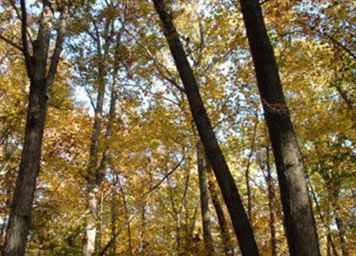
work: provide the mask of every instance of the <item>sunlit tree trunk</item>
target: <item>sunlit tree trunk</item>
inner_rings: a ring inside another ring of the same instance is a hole
[[[99,146],[99,137],[101,130],[103,109],[105,90],[105,78],[103,66],[99,66],[98,79],[98,90],[95,109],[94,112],[94,120],[91,137],[90,148],[89,160],[88,167],[88,174],[87,181],[88,179],[87,192],[87,201],[89,212],[86,221],[86,238],[85,243],[83,249],[83,256],[90,256],[94,254],[95,250],[95,246],[97,231],[97,225],[96,221],[98,206],[98,201],[96,193],[101,180],[100,179],[98,171],[98,162],[99,154],[98,150]]]
[[[209,211],[209,198],[207,184],[207,165],[205,161],[205,156],[204,149],[199,141],[197,144],[197,158],[199,182],[201,212],[203,228],[203,234],[205,250],[205,255],[210,256],[214,255],[214,248],[210,225],[210,219],[211,217]]]
[[[290,252],[292,256],[320,256],[319,245],[313,213],[308,194],[305,177],[305,170],[302,158],[283,92],[278,69],[272,46],[268,37],[264,21],[260,4],[258,0],[240,0],[241,8],[251,51],[254,63],[258,86],[271,141],[276,164],[281,194],[281,198],[284,214],[284,221],[288,242]]]
[[[194,76],[193,71],[189,63],[175,27],[170,16],[167,11],[163,0],[153,0],[155,8],[161,20],[163,31],[167,40],[171,53],[173,57],[187,96],[189,101],[190,109],[200,137],[209,161],[211,164],[223,195],[223,197],[228,209],[233,223],[234,229],[239,241],[241,251],[243,255],[255,256],[259,255],[257,246],[249,220],[243,206],[242,201],[230,171],[223,154],[219,146],[200,94],[197,82]]]

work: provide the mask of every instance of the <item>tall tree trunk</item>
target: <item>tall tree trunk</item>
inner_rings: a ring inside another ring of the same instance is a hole
[[[205,250],[205,255],[210,256],[215,255],[214,251],[213,240],[211,232],[210,224],[209,203],[209,199],[207,185],[207,166],[205,160],[205,156],[204,149],[199,141],[197,144],[197,158],[199,182],[201,212],[203,228],[203,234]]]
[[[315,205],[316,210],[319,216],[320,221],[321,223],[324,227],[327,233],[327,242],[331,248],[333,255],[338,256],[338,255],[334,241],[331,234],[330,225],[329,221],[325,218],[322,212],[318,198],[311,183],[310,182],[308,177],[307,184],[308,185],[311,195],[312,199]],[[327,215],[329,215],[329,207],[328,205]]]
[[[47,85],[45,80],[32,80],[30,86],[30,91],[25,133],[24,144],[21,158],[20,167],[17,179],[16,184],[6,236],[6,240],[4,250],[4,255],[9,256],[17,256],[24,255],[27,236],[31,225],[32,206],[36,185],[36,181],[40,167],[42,141],[44,130],[47,111]]]
[[[251,140],[250,151],[248,155],[247,164],[245,174],[245,178],[247,194],[247,211],[250,222],[251,223],[253,223],[252,214],[252,193],[250,183],[250,169],[252,157],[255,150],[256,135],[258,124],[258,114],[256,111],[255,116],[255,122],[253,130],[253,135],[252,133]]]
[[[95,250],[95,245],[97,230],[97,226],[96,221],[98,206],[98,201],[96,193],[100,180],[98,174],[98,157],[99,137],[101,130],[103,108],[105,91],[105,83],[103,67],[99,66],[99,77],[98,81],[99,85],[97,96],[95,111],[94,121],[92,129],[90,149],[89,159],[88,166],[88,172],[87,197],[87,201],[89,212],[86,221],[86,238],[85,243],[83,249],[83,256],[90,256],[94,254]]]
[[[288,241],[289,249],[292,256],[320,256],[319,246],[315,223],[309,198],[305,178],[305,170],[301,154],[284,96],[280,79],[278,68],[271,43],[268,37],[264,21],[260,4],[258,0],[240,0],[241,8],[251,51],[254,63],[258,86],[271,141],[276,164],[284,213],[284,220]]]
[[[117,179],[121,196],[123,202],[124,210],[124,215],[127,233],[128,251],[127,255],[131,256],[135,255],[133,253],[132,236],[131,227],[130,214],[128,202],[126,196],[127,196],[122,184],[121,185],[120,177],[117,177]]]
[[[244,256],[255,256],[259,255],[257,246],[252,229],[242,203],[242,201],[228,166],[221,150],[219,146],[201,97],[198,86],[191,67],[189,63],[175,27],[170,16],[165,9],[164,0],[153,0],[157,12],[161,21],[164,33],[181,79],[183,83],[188,99],[192,115],[209,161],[211,164],[221,190],[231,218],[233,223],[234,229],[239,241],[241,251]]]
[[[103,209],[104,205],[103,195],[102,191],[99,191],[98,196],[99,199],[100,197],[100,200],[98,204],[98,209],[96,218],[97,220],[96,224],[97,228],[97,232],[95,250],[95,255],[98,255],[102,250],[102,245],[103,227]]]
[[[40,168],[42,142],[47,114],[48,100],[48,89],[52,85],[55,78],[64,40],[65,20],[63,12],[60,15],[59,25],[56,29],[57,35],[52,56],[49,58],[49,50],[50,40],[48,22],[44,17],[43,13],[47,10],[48,4],[44,3],[42,7],[42,12],[38,27],[37,37],[32,43],[32,56],[29,50],[29,39],[27,35],[27,13],[25,0],[20,0],[21,20],[21,28],[22,52],[24,56],[27,73],[30,80],[30,88],[27,113],[23,148],[21,158],[9,219],[3,252],[3,256],[24,256],[27,239],[31,225],[32,207],[36,186],[36,182]]]
[[[270,213],[270,218],[269,222],[271,239],[270,241],[271,243],[271,256],[276,256],[277,254],[277,242],[276,237],[275,220],[274,205],[275,195],[272,176],[271,174],[270,159],[270,151],[269,146],[266,146],[266,162],[265,164],[266,168],[266,172],[265,179],[267,184],[268,194],[268,205]]]
[[[117,179],[118,179],[117,174],[114,174],[113,176],[114,181],[114,185],[112,189],[111,202],[111,238],[112,242],[111,249],[112,255],[115,255],[116,251],[116,239],[118,231],[117,232],[116,220],[118,216],[117,199],[117,189],[116,187],[118,182]]]
[[[211,176],[212,175],[209,175],[209,183],[208,187],[209,191],[215,211],[217,216],[220,229],[220,232],[222,239],[224,250],[225,256],[233,256],[234,254],[234,250],[227,223],[223,209],[221,205],[220,200],[218,194],[218,190],[216,189],[215,184]],[[207,168],[208,174],[210,174],[210,172],[209,164]]]

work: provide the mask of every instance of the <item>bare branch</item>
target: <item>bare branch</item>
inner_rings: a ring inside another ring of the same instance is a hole
[[[9,45],[15,48],[16,49],[20,50],[22,52],[24,51],[23,48],[11,40],[0,34],[0,39],[2,40]]]
[[[185,158],[185,156],[182,157],[182,158],[171,171],[167,172],[165,176],[158,182],[153,186],[144,194],[145,196],[152,192],[156,189],[171,175],[180,167],[183,162]]]

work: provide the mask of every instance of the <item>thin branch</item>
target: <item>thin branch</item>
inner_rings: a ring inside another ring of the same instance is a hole
[[[57,37],[53,54],[51,58],[51,61],[49,69],[47,76],[47,85],[49,86],[52,84],[55,77],[56,72],[62,50],[63,50],[63,46],[65,34],[65,15],[61,12],[61,17],[59,23],[59,27],[57,30]]]
[[[14,42],[0,34],[0,39],[4,41],[4,42],[17,49],[21,51],[22,52],[25,50],[20,46]]]
[[[180,167],[183,162],[185,158],[185,156],[182,157],[182,158],[172,170],[166,173],[166,174],[162,179],[149,189],[149,191],[148,191],[143,195],[145,196],[152,192],[156,189],[170,176]]]

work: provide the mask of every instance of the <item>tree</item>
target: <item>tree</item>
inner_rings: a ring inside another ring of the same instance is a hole
[[[198,141],[197,146],[197,165],[199,180],[200,200],[201,208],[201,212],[203,227],[203,234],[205,249],[205,254],[209,256],[214,255],[214,248],[210,225],[209,202],[208,186],[207,177],[207,165],[205,159],[205,154],[202,145]]]
[[[201,98],[196,80],[193,73],[178,35],[171,18],[165,8],[164,0],[153,0],[155,8],[160,18],[163,27],[163,31],[167,40],[171,52],[182,81],[189,103],[192,115],[209,161],[211,164],[224,198],[225,203],[229,211],[232,221],[234,225],[234,229],[239,241],[241,251],[243,255],[258,255],[258,249],[254,237],[253,232],[242,204],[240,196],[224,157],[219,146],[212,127]]]
[[[42,4],[38,23],[39,29],[35,40],[31,41],[28,36],[29,27],[35,24],[28,24],[28,14],[25,0],[20,0],[21,18],[21,34],[22,46],[15,45],[23,54],[30,85],[29,99],[24,142],[21,160],[12,204],[3,255],[24,255],[27,237],[31,226],[31,214],[36,182],[40,167],[42,141],[47,111],[49,89],[53,83],[62,50],[65,33],[65,21],[66,13],[63,7],[55,10],[52,9],[48,2]],[[57,31],[51,58],[49,54],[51,46],[51,37],[50,30],[52,27]],[[55,15],[59,15],[59,21],[54,19]],[[49,23],[52,16],[54,24]]]
[[[306,184],[304,164],[286,102],[283,92],[278,69],[272,46],[269,40],[262,15],[262,10],[259,1],[255,0],[250,1],[246,0],[241,0],[240,3],[252,55],[255,67],[257,82],[266,121],[271,141],[276,164],[280,188],[284,214],[284,221],[291,255],[320,255],[319,249],[319,245],[314,218]]]

